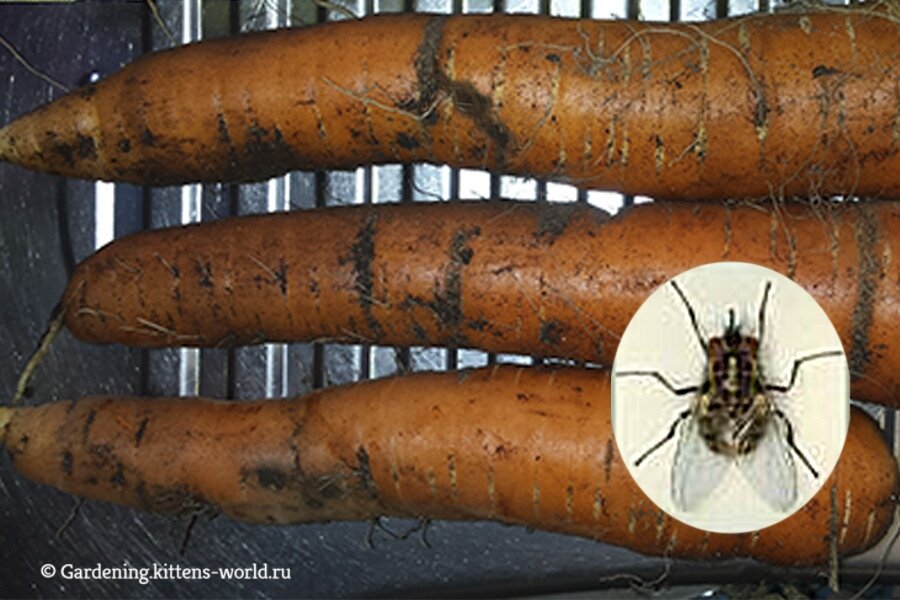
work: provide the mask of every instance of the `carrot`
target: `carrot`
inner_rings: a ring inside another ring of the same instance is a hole
[[[369,519],[380,515],[421,516],[444,519],[491,519],[592,538],[648,554],[698,558],[748,557],[783,565],[823,564],[833,544],[842,555],[860,552],[877,542],[891,522],[897,478],[895,463],[873,420],[855,409],[841,459],[823,488],[805,507],[781,523],[753,534],[710,534],[667,518],[636,486],[618,454],[611,430],[608,374],[597,370],[571,369],[543,370],[505,366],[453,373],[423,373],[322,390],[296,400],[240,403],[193,399],[90,398],[20,409],[0,408],[0,421],[7,419],[4,442],[17,470],[24,476],[77,495],[175,515],[222,514],[247,522],[280,524]]]
[[[590,207],[498,202],[334,208],[236,219],[180,228],[143,232],[114,242],[77,266],[62,299],[62,317],[73,334],[84,341],[142,346],[221,346],[272,341],[326,340],[404,345],[448,345],[612,364],[619,338],[634,312],[654,289],[682,271],[701,264],[725,260],[753,262],[786,274],[812,294],[833,322],[849,357],[854,398],[890,404],[900,399],[900,279],[892,253],[900,237],[900,204],[880,203],[810,206],[637,205],[612,218]]]
[[[204,42],[142,58],[102,82],[81,89],[8,125],[0,133],[0,158],[28,167],[71,176],[164,185],[193,181],[257,181],[294,169],[342,169],[370,163],[423,161],[557,179],[585,187],[682,199],[847,194],[900,197],[900,99],[895,82],[900,75],[897,4],[883,1],[859,8],[807,7],[808,11],[755,15],[702,23],[567,20],[527,16],[446,16],[403,14]]]

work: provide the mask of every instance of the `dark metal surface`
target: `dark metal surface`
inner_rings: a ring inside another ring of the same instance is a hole
[[[365,522],[287,527],[248,526],[222,518],[196,523],[182,555],[187,523],[87,500],[68,522],[76,503],[73,497],[18,477],[5,454],[0,461],[0,597],[220,597],[306,597],[519,595],[627,586],[631,579],[609,577],[626,573],[653,580],[666,568],[666,562],[590,541],[490,523],[436,523],[403,537],[417,523],[393,520],[374,528]],[[145,351],[86,345],[64,333],[38,371],[29,402],[40,403],[98,393],[159,394],[195,393],[236,399],[297,394],[315,387],[394,372],[407,363],[411,369],[448,368],[497,360],[477,352],[296,345],[185,353],[179,350]],[[37,340],[75,262],[90,254],[96,245],[97,189],[92,182],[65,180],[0,163],[0,337],[4,354],[0,364],[0,396],[10,399],[19,372]],[[425,167],[385,167],[350,173],[298,173],[274,183],[227,188],[212,186],[192,191],[173,188],[154,190],[115,185],[114,235],[179,223],[186,218],[215,219],[231,214],[344,202],[397,200],[407,195],[427,199],[431,190],[445,197],[526,189],[525,194],[615,203],[622,199],[581,194],[569,189]],[[94,74],[106,75],[143,52],[170,45],[145,3],[98,2],[73,4],[0,4],[0,34],[36,68],[74,88]],[[161,12],[179,40],[192,33],[181,21],[195,6],[204,37],[284,22],[284,13],[255,2],[159,2]],[[211,579],[77,580],[63,578],[58,571],[68,564],[80,568],[104,567],[167,568],[273,567],[290,568],[290,578],[276,581]],[[32,74],[7,51],[0,54],[0,122],[4,123],[59,95],[59,90]],[[779,572],[749,561],[711,564],[674,563],[666,582],[742,582],[781,577],[822,583],[821,572]],[[709,18],[715,7],[646,2],[642,13]],[[613,11],[574,1],[575,13],[606,17]],[[292,13],[308,19],[325,16],[318,8],[296,5]],[[871,570],[872,554],[847,574],[860,579]],[[43,578],[40,568],[48,563],[58,569],[55,577]],[[620,9],[637,15],[635,1]],[[422,3],[417,8],[437,10],[443,7]]]

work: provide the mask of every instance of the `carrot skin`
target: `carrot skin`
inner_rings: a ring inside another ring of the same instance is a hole
[[[188,227],[143,232],[116,241],[78,265],[64,295],[65,323],[75,336],[86,341],[144,346],[222,346],[270,341],[328,340],[403,345],[449,345],[611,364],[621,335],[633,314],[652,291],[679,272],[709,262],[742,261],[765,265],[794,279],[819,302],[840,335],[850,363],[853,397],[895,406],[900,394],[900,278],[893,254],[900,236],[900,205],[890,202],[816,207],[799,206],[637,205],[610,219],[602,211],[578,206],[540,206],[530,203],[496,202],[337,208],[235,219]]]
[[[897,483],[895,462],[872,419],[854,408],[842,457],[824,487],[805,507],[779,524],[754,534],[710,534],[667,518],[634,484],[616,449],[611,430],[608,375],[601,371],[568,369],[544,370],[504,366],[456,373],[422,373],[324,390],[296,400],[239,403],[194,399],[93,398],[15,410],[5,432],[5,443],[16,469],[26,477],[78,495],[171,514],[223,513],[248,522],[288,524],[329,520],[368,519],[379,515],[418,516],[446,519],[492,519],[591,538],[650,554],[697,558],[751,557],[767,562],[794,566],[824,563],[828,559],[833,509],[841,526],[837,546],[842,555],[863,551],[878,541],[890,523]],[[832,507],[832,492],[842,501]]]
[[[552,19],[530,16],[477,16],[395,15],[205,42],[141,58],[118,73],[18,119],[0,131],[0,158],[25,166],[76,177],[162,185],[196,181],[252,181],[299,169],[344,169],[370,163],[427,162],[557,179],[585,187],[681,199],[843,194],[900,197],[900,109],[895,82],[900,73],[900,51],[895,43],[900,27],[892,4],[749,17],[685,24]]]

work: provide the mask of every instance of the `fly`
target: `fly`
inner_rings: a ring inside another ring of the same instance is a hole
[[[694,309],[677,283],[673,280],[671,284],[683,303],[707,363],[702,384],[676,388],[660,371],[619,371],[615,375],[652,377],[676,396],[695,395],[689,407],[680,413],[664,437],[644,452],[634,463],[636,467],[673,438],[682,424],[672,470],[671,491],[674,504],[683,511],[691,511],[715,489],[731,462],[736,462],[744,475],[770,506],[783,512],[791,508],[797,497],[796,469],[793,456],[797,456],[814,478],[818,478],[819,472],[796,444],[793,424],[773,400],[773,394],[788,394],[795,384],[800,367],[813,360],[842,355],[842,350],[821,351],[795,359],[787,383],[770,383],[760,366],[759,353],[765,330],[765,317],[771,282],[766,283],[760,303],[756,336],[746,334],[736,321],[734,309],[729,309],[727,326],[721,336],[707,339],[701,332]]]

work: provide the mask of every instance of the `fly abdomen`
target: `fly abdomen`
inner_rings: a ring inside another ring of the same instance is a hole
[[[770,417],[766,397],[761,394],[747,396],[723,391],[720,395],[710,397],[703,403],[697,417],[700,434],[711,451],[732,457],[749,453],[754,449],[765,430],[765,424]]]

